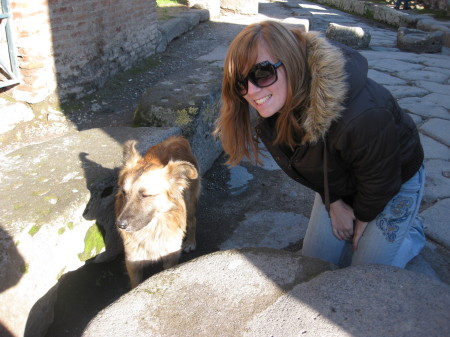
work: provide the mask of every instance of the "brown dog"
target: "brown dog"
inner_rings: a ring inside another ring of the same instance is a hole
[[[143,157],[135,150],[136,141],[129,141],[124,146],[123,155],[123,165],[119,174],[119,190],[116,196],[115,208],[116,214],[116,224],[124,244],[126,267],[129,275],[132,288],[136,287],[142,280],[143,269],[146,265],[161,260],[165,269],[177,264],[182,250],[189,251],[194,250],[196,246],[195,232],[196,222],[195,214],[200,192],[200,178],[197,161],[187,140],[179,136],[174,136],[150,148]]]

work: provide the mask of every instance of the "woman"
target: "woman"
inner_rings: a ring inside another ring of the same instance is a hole
[[[423,247],[425,240],[423,225],[417,217],[424,186],[423,152],[417,129],[411,118],[400,108],[390,93],[383,87],[367,77],[368,65],[366,59],[352,49],[329,42],[314,32],[304,33],[299,30],[290,30],[277,22],[265,21],[247,27],[237,35],[230,45],[225,62],[222,92],[222,106],[215,133],[220,136],[224,150],[229,156],[228,164],[236,165],[244,156],[259,162],[258,140],[262,141],[279,166],[293,179],[317,192],[303,245],[303,254],[323,259],[339,265],[375,263],[404,267]],[[250,105],[259,113],[255,139],[251,126]]]

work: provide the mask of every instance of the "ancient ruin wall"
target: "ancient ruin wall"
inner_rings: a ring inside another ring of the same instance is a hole
[[[129,68],[134,62],[155,53],[157,33],[156,0],[80,0],[76,1],[56,0],[9,0],[13,17],[12,21],[20,71],[21,84],[8,90],[16,100],[32,103],[40,102],[55,92],[62,101],[83,96],[102,86],[110,77],[119,71]]]

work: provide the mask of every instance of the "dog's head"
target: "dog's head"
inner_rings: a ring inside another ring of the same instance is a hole
[[[176,208],[182,207],[184,189],[189,188],[190,180],[198,178],[198,172],[195,166],[189,162],[185,161],[175,161],[169,160],[167,164],[163,165],[157,158],[153,158],[149,162],[137,152],[135,146],[137,142],[132,141],[125,143],[123,165],[119,174],[119,188],[116,198],[116,226],[121,230],[129,232],[135,232],[150,224],[153,219]]]

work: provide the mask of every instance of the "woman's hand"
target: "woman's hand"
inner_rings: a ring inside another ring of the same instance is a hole
[[[345,203],[340,199],[330,204],[330,212],[333,234],[340,240],[353,240],[353,249],[357,250],[359,241],[363,234],[366,228],[368,223],[362,221],[355,218],[353,210],[350,206]]]
[[[333,232],[334,236],[340,240],[351,240],[353,236],[354,228],[354,222],[356,219],[352,208],[340,199],[330,204],[330,214]]]

